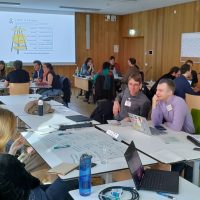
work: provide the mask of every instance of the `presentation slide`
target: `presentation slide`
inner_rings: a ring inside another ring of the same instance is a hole
[[[0,12],[0,23],[1,27],[0,32],[0,60],[4,60],[6,62],[17,60],[21,60],[25,63],[31,63],[35,60],[41,60],[41,62],[50,62],[56,64],[71,64],[75,63],[75,16],[73,15],[44,14],[38,13],[11,12],[10,12]]]
[[[182,33],[181,44],[181,61],[184,62],[189,59],[192,59],[194,62],[199,63],[200,61],[200,32],[194,32],[192,33]]]

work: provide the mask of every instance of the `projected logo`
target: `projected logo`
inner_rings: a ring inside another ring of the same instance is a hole
[[[12,39],[11,52],[16,51],[18,55],[20,51],[22,51],[27,50],[26,39],[26,38],[23,32],[24,30],[23,28],[19,27],[16,26],[13,30],[14,31]]]

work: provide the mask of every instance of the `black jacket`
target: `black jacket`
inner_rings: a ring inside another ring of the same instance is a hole
[[[40,181],[36,178],[29,174],[24,168],[24,164],[17,160],[17,158],[11,155],[7,154],[0,154],[0,199],[5,200],[28,200],[30,190],[40,185]]]

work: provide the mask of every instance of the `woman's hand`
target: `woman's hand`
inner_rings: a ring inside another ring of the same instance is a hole
[[[9,152],[9,154],[14,155],[16,154],[17,150],[19,150],[25,143],[25,142],[24,138],[20,136],[20,137],[15,140],[11,146]]]

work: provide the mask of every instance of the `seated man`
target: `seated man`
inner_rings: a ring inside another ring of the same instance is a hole
[[[152,102],[152,112],[151,116],[152,122],[154,126],[159,125],[163,123],[163,120],[165,120],[165,125],[173,130],[178,131],[183,131],[189,133],[194,133],[195,129],[193,124],[192,117],[187,106],[187,105],[183,99],[179,97],[174,95],[175,87],[174,83],[172,80],[168,79],[161,79],[159,83],[158,83],[156,95],[154,95]]]
[[[110,65],[110,69],[112,72],[114,76],[114,77],[118,77],[122,75],[121,74],[119,64],[115,62],[115,57],[114,56],[110,56],[109,61]]]
[[[140,74],[139,73],[135,73],[130,76],[128,80],[128,88],[124,89],[126,90],[118,96],[118,100],[117,98],[114,103],[113,110],[114,118],[118,120],[122,120],[129,121],[129,117],[128,113],[130,113],[142,116],[147,118],[150,110],[151,106],[150,100],[144,95],[142,91],[140,91],[142,87],[142,78]],[[121,108],[120,106],[119,102],[120,104],[121,102]]]
[[[175,66],[171,68],[169,72],[170,73],[165,74],[158,79],[151,88],[150,91],[151,95],[151,99],[156,93],[157,86],[160,80],[166,78],[173,80],[181,75],[180,68],[176,66]]]
[[[186,64],[184,64],[183,66],[182,64],[180,71],[181,69],[181,76],[175,79],[174,78],[175,88],[175,95],[176,95],[183,98],[184,100],[185,98],[185,94],[187,93],[193,95],[200,95],[200,90],[197,88],[192,89],[192,88],[188,80],[190,79],[191,75],[191,69],[190,65]]]
[[[33,62],[34,66],[34,71],[32,79],[33,77],[33,81],[42,81],[43,77],[43,72],[42,63],[38,60],[36,60]]]
[[[6,87],[10,84],[8,83],[26,83],[30,82],[30,80],[29,73],[25,70],[22,69],[23,65],[22,61],[18,60],[14,61],[13,64],[14,70],[9,73],[8,74],[4,83],[4,84]]]
[[[196,71],[194,70],[192,70],[191,73],[191,78],[190,76],[191,80],[191,85],[192,87],[196,87],[198,83],[198,76]],[[192,60],[188,60],[184,63],[190,65],[191,69],[193,66],[193,61]]]

